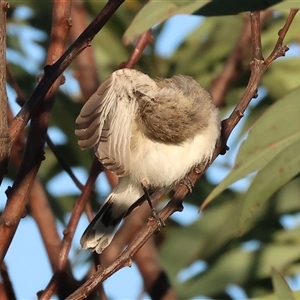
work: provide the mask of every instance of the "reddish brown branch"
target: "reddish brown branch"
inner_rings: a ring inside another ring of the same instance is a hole
[[[12,188],[8,193],[8,198],[6,206],[0,218],[0,262],[2,261],[7,251],[19,223],[24,214],[29,194],[44,155],[43,151],[48,123],[50,116],[55,94],[61,83],[61,79],[57,79],[51,89],[47,94],[33,118],[30,127],[23,158],[19,170]],[[66,37],[68,33],[66,20],[68,19],[68,15],[70,8],[70,2],[62,1],[55,1],[53,19],[55,27],[52,27],[51,36],[51,44],[48,52],[47,63],[52,63],[54,59],[58,57],[63,53]],[[19,134],[14,137],[17,138]],[[27,105],[25,104],[23,108]]]
[[[221,139],[215,150],[213,160],[200,168],[196,168],[189,173],[189,178],[193,184],[198,180],[214,159],[223,151],[230,133],[240,120],[247,106],[256,92],[260,78],[265,71],[267,67],[262,60],[258,60],[257,58],[262,57],[261,50],[257,39],[252,41],[253,45],[256,49],[250,66],[251,70],[251,75],[246,89],[239,103],[229,118],[223,122],[223,127]],[[69,300],[82,299],[88,295],[102,282],[118,270],[126,266],[131,265],[131,259],[145,243],[159,228],[159,224],[149,217],[147,224],[131,243],[115,260],[108,268],[99,268],[95,274],[80,287],[80,288],[67,298]],[[158,215],[164,221],[176,211],[182,210],[182,200],[188,193],[188,188],[184,185],[180,185],[176,187],[174,196]],[[255,12],[250,15],[252,25],[251,28],[259,28],[259,12]],[[281,54],[281,49],[277,51]],[[260,39],[260,31],[259,34],[259,41]],[[290,18],[286,21],[289,22]]]
[[[265,61],[266,65],[267,65],[271,64],[274,60],[281,56],[284,56],[286,51],[288,50],[288,46],[286,46],[282,47],[284,38],[285,38],[287,31],[288,31],[293,20],[299,10],[300,9],[291,9],[288,17],[285,23],[283,28],[279,30],[278,35],[278,39],[273,51]]]
[[[152,43],[153,39],[153,34],[152,36],[151,30],[148,30],[142,34],[138,40],[138,41],[131,55],[127,61],[120,64],[119,68],[133,68],[142,56],[144,50],[148,44]]]
[[[86,101],[98,87],[100,83],[98,74],[97,65],[94,55],[93,51],[93,47],[89,47],[76,59],[74,63],[75,67],[74,76],[78,81],[81,91],[83,100]],[[84,31],[88,24],[87,22],[88,18],[82,1],[74,1],[72,5],[71,15],[72,19],[77,21],[73,23],[72,28],[70,32],[70,39],[73,43],[79,35]]]
[[[218,108],[225,105],[225,98],[230,88],[246,69],[247,64],[244,62],[248,61],[251,56],[251,41],[252,39],[250,18],[248,17],[244,19],[244,24],[235,45],[227,59],[220,74],[216,78],[212,80],[210,91],[215,104]],[[260,11],[260,27],[262,27],[267,18],[272,14],[271,10]]]
[[[261,28],[260,11],[250,12],[251,35],[252,57],[254,59],[259,60],[263,60],[262,50],[261,41]]]
[[[58,260],[57,260],[54,274],[46,288],[40,296],[39,299],[50,299],[58,288],[62,278],[64,276],[69,252],[74,235],[76,229],[81,215],[92,191],[94,186],[94,183],[102,169],[101,165],[95,157],[93,162],[91,170],[87,181],[83,189],[81,194],[74,207],[67,227],[64,232],[64,237],[60,248]]]
[[[7,172],[7,164],[9,159],[11,147],[11,139],[8,132],[7,113],[7,106],[8,108],[6,89],[6,74],[3,70],[5,70],[6,62],[6,12],[9,7],[8,2],[1,0],[0,17],[0,68],[2,71],[0,73],[0,185],[4,176]]]
[[[4,262],[1,265],[0,270],[3,286],[5,291],[5,295],[7,299],[11,300],[15,300],[17,299],[14,291],[13,286],[11,282],[9,274],[7,270],[7,268]],[[2,300],[5,297],[1,297]]]
[[[61,155],[52,141],[48,134],[46,136],[46,140],[48,147],[49,147],[59,163],[63,169],[69,176],[74,183],[78,188],[80,190],[84,189],[83,188],[83,185],[78,179],[70,167],[65,161],[63,157]]]
[[[297,11],[293,10],[292,9],[283,27],[279,32],[279,37],[274,49],[271,53],[266,60],[259,59],[263,57],[262,54],[261,42],[259,24],[259,12],[254,12],[250,13],[251,27],[253,31],[252,48],[254,52],[252,61],[250,63],[251,75],[247,86],[239,102],[231,114],[229,118],[223,121],[222,128],[222,138],[220,142],[219,149],[220,151],[220,147],[224,149],[227,141],[230,134],[242,117],[252,98],[256,96],[257,94],[258,85],[262,76],[273,61],[279,57],[284,55],[289,50],[289,46],[282,46],[282,42],[293,19]]]

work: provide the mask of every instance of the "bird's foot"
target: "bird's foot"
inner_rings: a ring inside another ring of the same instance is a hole
[[[149,192],[145,184],[142,181],[141,185],[145,194],[146,198],[147,201],[150,207],[152,212],[151,214],[151,218],[156,221],[157,227],[156,231],[154,232],[156,233],[160,232],[160,229],[165,226],[165,223],[163,221],[158,215],[154,207],[153,206],[149,193]]]
[[[180,184],[185,185],[187,188],[189,192],[189,194],[191,194],[194,186],[194,184],[188,176],[185,176],[180,182]]]
[[[160,218],[155,209],[156,208],[152,208],[151,218],[156,222],[157,226],[157,228],[155,232],[154,232],[155,234],[159,233],[162,227],[165,227],[165,225],[164,221]]]

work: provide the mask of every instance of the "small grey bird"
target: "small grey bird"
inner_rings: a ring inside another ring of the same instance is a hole
[[[199,85],[192,77],[179,75],[166,79],[152,79],[148,76],[136,70],[130,69],[120,69],[107,78],[85,104],[76,120],[78,128],[75,132],[79,139],[78,144],[83,149],[94,147],[95,154],[101,163],[108,169],[116,173],[119,178],[119,182],[109,195],[94,218],[85,231],[81,239],[81,244],[83,248],[101,253],[110,243],[120,222],[144,194],[144,187],[151,191],[172,189],[175,185],[179,183],[194,166],[207,162],[211,157],[220,134],[220,120],[218,110],[213,103],[210,94]]]

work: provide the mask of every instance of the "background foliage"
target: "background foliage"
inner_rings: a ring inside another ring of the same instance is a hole
[[[272,275],[272,266],[279,270],[286,278],[292,287],[299,289],[300,235],[300,183],[299,174],[300,168],[299,151],[300,129],[299,38],[300,17],[296,17],[286,37],[285,43],[292,46],[287,56],[274,62],[262,79],[258,98],[253,101],[242,124],[234,133],[229,142],[230,151],[218,159],[204,177],[196,185],[193,194],[184,201],[190,210],[196,211],[202,202],[216,186],[222,175],[231,171],[229,179],[224,181],[215,193],[216,198],[198,218],[187,224],[180,220],[180,216],[171,219],[156,239],[161,262],[168,274],[179,298],[184,299],[205,296],[220,299],[231,299],[240,295],[251,298],[273,294]],[[117,68],[120,63],[127,60],[133,48],[133,44],[125,45],[122,41],[129,43],[146,29],[178,13],[194,13],[201,15],[220,15],[206,18],[192,31],[169,57],[161,57],[157,51],[157,43],[165,28],[166,22],[155,26],[153,30],[154,40],[148,47],[136,67],[151,76],[166,77],[179,73],[193,76],[204,87],[209,90],[214,79],[219,75],[241,32],[247,13],[232,14],[250,9],[260,8],[261,1],[245,1],[255,6],[238,8],[233,4],[237,1],[227,1],[227,10],[220,11],[220,1],[211,1],[209,6],[198,7],[197,1],[187,1],[185,6],[179,1],[167,1],[159,6],[155,1],[132,1],[125,2],[94,40],[92,46],[94,51],[101,81]],[[7,56],[11,70],[26,97],[30,95],[43,68],[51,25],[51,1],[45,1],[42,6],[38,1],[11,1],[11,7],[8,12]],[[75,81],[71,66],[65,74],[66,82],[58,93],[49,128],[58,130],[63,137],[55,146],[70,167],[88,171],[92,160],[92,152],[79,150],[74,132],[74,120],[78,114],[83,101]],[[64,171],[49,148],[45,146],[46,158],[39,171],[39,176],[57,220],[64,223],[79,193],[65,192],[63,183],[54,189],[48,184]],[[278,32],[288,15],[288,1],[272,1],[276,9],[264,22],[262,30],[262,44],[264,54],[269,54],[275,45]],[[240,75],[230,88],[220,108],[223,117],[228,115],[240,98],[249,77],[248,64],[252,56],[250,52],[244,58]],[[94,1],[84,1],[85,9],[90,19],[100,11],[105,3]],[[28,42],[18,28],[34,30],[37,38]],[[273,269],[273,282],[277,287],[276,296],[280,295],[282,279]],[[16,12],[21,7],[30,13],[24,18],[16,18]],[[228,188],[229,184],[250,174],[248,178],[234,188]],[[11,164],[7,177],[13,181],[17,170]],[[93,205],[105,195],[93,194]],[[243,187],[251,182],[255,178],[248,191]],[[39,57],[32,56],[31,45]],[[238,149],[236,164],[232,166]],[[274,153],[271,143],[277,147]],[[79,259],[80,264],[88,263]]]

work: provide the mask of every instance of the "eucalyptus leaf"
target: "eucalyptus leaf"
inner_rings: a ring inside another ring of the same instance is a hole
[[[282,300],[290,299],[291,300],[296,299],[293,294],[292,291],[282,275],[276,268],[272,267],[272,272],[271,270],[272,277],[272,281],[277,299]]]
[[[293,262],[300,258],[299,245],[283,245],[269,244],[268,246],[260,248],[256,251],[247,251],[240,248],[233,249],[222,255],[219,260],[215,261],[208,270],[195,276],[189,280],[181,284],[179,289],[180,293],[178,294],[179,298],[183,299],[204,295],[212,297],[226,288],[228,284],[242,285],[246,282],[248,282],[255,278],[257,279],[270,278],[271,267],[275,266],[280,269],[287,267]]]
[[[242,144],[239,150],[234,167],[232,170],[220,184],[216,187],[206,199],[203,205],[204,206],[210,202],[218,195],[236,181],[256,171],[258,171],[265,167],[272,159],[292,145],[299,142],[300,134],[300,117],[300,101],[298,101],[300,94],[300,87],[298,87],[285,96],[279,101],[272,105],[258,120],[251,129],[248,137]]]
[[[241,12],[259,10],[263,10],[282,1],[280,0],[273,0],[267,1],[259,0],[246,1],[226,0],[206,0],[202,1],[194,0],[188,0],[184,1],[180,0],[171,0],[158,2],[153,0],[150,0],[139,12],[134,19],[126,31],[123,38],[124,43],[128,44],[132,42],[145,31],[157,24],[160,23],[177,14],[193,14],[207,16],[234,15]]]
[[[296,8],[300,8],[300,4],[299,1],[289,0],[283,0],[281,1],[277,4],[272,7],[275,10],[284,10]]]
[[[200,1],[196,0],[188,0],[184,1],[180,0],[162,1],[158,2],[153,0],[148,1],[144,7],[140,10],[131,23],[124,34],[123,39],[124,43],[128,44],[132,42],[137,38],[145,31],[157,24],[160,23],[177,14],[190,14],[206,4],[209,0]]]
[[[253,214],[261,205],[264,202],[277,190],[300,172],[300,157],[299,153],[300,137],[300,132],[294,143],[282,151],[276,156],[257,174],[247,192],[244,200],[244,204],[241,215],[239,227],[242,232],[245,224]]]

